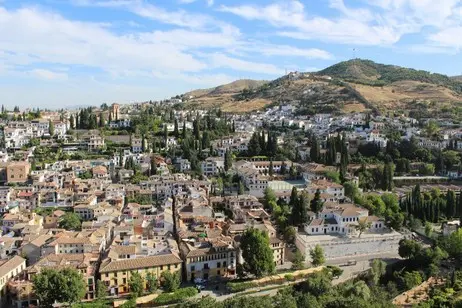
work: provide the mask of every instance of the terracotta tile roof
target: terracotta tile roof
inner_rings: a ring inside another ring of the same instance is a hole
[[[160,255],[144,257],[137,258],[133,259],[129,259],[110,261],[106,264],[101,267],[100,271],[102,273],[119,271],[128,270],[133,270],[149,268],[167,265],[178,264],[182,263],[182,261],[177,255],[173,254],[166,254],[164,255]]]
[[[318,226],[323,225],[324,220],[322,219],[314,219],[310,222],[309,226]]]
[[[4,277],[7,273],[21,265],[24,262],[25,265],[26,260],[23,258],[19,256],[14,256],[14,257],[6,261],[0,265],[0,277]]]

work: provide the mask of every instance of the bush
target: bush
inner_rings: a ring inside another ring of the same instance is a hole
[[[294,281],[296,280],[294,276],[295,275],[289,274],[287,274],[283,277],[288,281]]]
[[[186,288],[182,288],[172,293],[163,293],[158,296],[153,302],[154,304],[165,305],[170,304],[177,303],[187,298],[194,296],[198,293],[198,290],[194,287],[188,287]]]
[[[252,282],[229,282],[227,285],[228,288],[231,293],[234,293],[243,291],[250,288],[256,287],[258,286],[256,283]]]

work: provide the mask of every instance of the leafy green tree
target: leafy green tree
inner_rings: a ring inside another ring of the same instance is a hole
[[[399,243],[398,253],[402,258],[411,259],[415,258],[420,252],[422,250],[422,246],[417,242],[413,240],[406,239],[402,239]]]
[[[276,295],[272,298],[272,301],[273,307],[296,308],[297,308],[297,303],[296,299],[292,294],[292,290],[289,286],[278,291]]]
[[[166,292],[173,292],[177,290],[180,286],[181,282],[181,279],[180,272],[171,273],[170,271],[163,271],[161,275],[162,286]]]
[[[360,193],[356,184],[352,182],[346,182],[342,185],[344,186],[345,196],[346,196],[351,199],[350,200],[354,201],[356,196]]]
[[[144,280],[140,273],[134,271],[130,273],[130,278],[128,282],[129,289],[131,294],[134,298],[136,298],[142,295],[144,290]]]
[[[371,226],[371,223],[367,222],[367,220],[365,219],[360,219],[358,222],[357,227],[356,225],[356,230],[360,232],[359,233],[358,237],[360,238],[362,234],[363,233],[368,230]]]
[[[305,256],[301,253],[299,249],[298,248],[294,254],[294,257],[292,263],[292,269],[297,270],[299,270],[304,269],[305,265]]]
[[[296,233],[297,235],[297,230],[292,226],[287,226],[284,230],[284,237],[285,241],[289,243],[293,243],[295,239]]]
[[[327,178],[333,182],[337,183],[341,183],[340,178],[340,173],[336,171],[326,171],[325,174],[326,178]]]
[[[405,286],[407,290],[411,289],[416,286],[420,285],[422,282],[422,277],[418,271],[413,271],[411,272],[405,272],[402,278]]]
[[[35,275],[32,279],[33,285],[33,289],[42,307],[50,307],[55,303],[68,303],[70,304],[79,302],[85,295],[86,291],[86,286],[82,275],[78,270],[71,268],[66,268],[59,270],[45,268],[40,273]]]
[[[273,252],[270,247],[269,237],[267,233],[254,228],[248,228],[241,237],[241,249],[243,258],[245,262],[244,267],[246,271],[258,277],[273,273],[275,268],[273,257]]]
[[[452,258],[461,258],[462,256],[462,228],[459,228],[458,230],[450,234],[442,243],[444,248]]]
[[[308,276],[307,280],[301,283],[300,287],[304,293],[309,293],[317,297],[327,293],[332,289],[332,281],[331,276],[328,272],[324,271],[319,271]]]
[[[146,273],[146,276],[147,288],[150,293],[154,293],[156,291],[157,287],[157,278],[154,273],[149,271],[149,272]]]
[[[364,300],[369,300],[371,296],[371,292],[369,288],[366,283],[362,280],[356,282],[351,285],[350,286],[347,291],[347,295],[350,296],[358,297]]]
[[[265,208],[270,208],[270,203],[275,203],[277,202],[277,198],[275,194],[274,190],[269,187],[267,187],[264,191],[264,204]]]
[[[96,283],[96,297],[98,300],[102,300],[106,298],[108,294],[108,290],[107,288],[101,280],[97,280]]]
[[[427,221],[425,224],[425,234],[427,237],[431,237],[433,231],[433,227],[431,223]]]
[[[61,219],[59,223],[60,228],[64,228],[62,229],[77,231],[81,229],[81,220],[79,215],[75,213],[71,212],[67,212],[69,213],[64,214]]]
[[[374,284],[377,285],[382,276],[386,273],[386,263],[383,261],[379,259],[374,259],[372,262],[370,271],[370,276]]]
[[[130,299],[123,303],[120,307],[121,308],[136,308],[137,306],[136,302],[136,298],[130,298]]]
[[[312,249],[310,250],[311,262],[313,266],[319,266],[324,264],[325,262],[325,257],[323,248],[319,245],[317,245]]]

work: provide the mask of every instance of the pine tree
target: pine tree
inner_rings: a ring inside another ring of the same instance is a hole
[[[269,175],[272,176],[273,176],[274,172],[273,162],[271,158],[269,165]]]

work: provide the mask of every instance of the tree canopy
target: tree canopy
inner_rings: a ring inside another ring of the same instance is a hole
[[[267,274],[274,272],[275,267],[273,257],[273,252],[270,247],[269,237],[266,232],[253,228],[248,228],[241,237],[240,246],[245,263],[244,262],[244,267],[247,272],[252,274],[257,277],[261,277]]]
[[[86,291],[86,285],[80,272],[73,268],[66,268],[59,270],[45,268],[40,273],[35,275],[32,280],[33,284],[33,288],[36,295],[40,302],[41,306],[46,307],[51,307],[55,302],[60,303],[68,303],[70,304],[79,302],[85,295]]]

